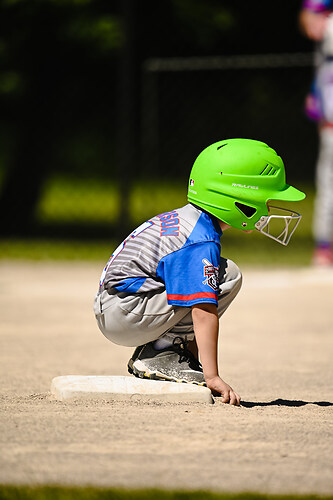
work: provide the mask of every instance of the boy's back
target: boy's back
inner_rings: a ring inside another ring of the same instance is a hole
[[[220,239],[222,232],[214,216],[209,215],[193,205],[189,204],[180,208],[154,217],[141,225],[128,236],[115,251],[110,258],[102,274],[100,286],[100,291],[115,289],[120,292],[131,293],[138,293],[166,289],[168,304],[189,306],[203,301],[217,303],[216,295],[218,286],[217,275],[221,252]]]

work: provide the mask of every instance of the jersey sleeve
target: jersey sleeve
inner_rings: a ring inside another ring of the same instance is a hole
[[[166,256],[161,260],[157,269],[158,277],[162,279],[165,284],[168,304],[187,307],[200,303],[213,303],[217,305],[217,298],[219,286],[220,246],[215,242],[204,242],[206,243],[193,244],[183,248]]]

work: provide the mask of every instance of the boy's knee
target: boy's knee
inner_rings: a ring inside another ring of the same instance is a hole
[[[241,287],[242,281],[242,275],[240,270],[236,264],[229,259],[221,259],[220,280],[219,288],[218,305],[218,315],[220,318],[237,295]]]

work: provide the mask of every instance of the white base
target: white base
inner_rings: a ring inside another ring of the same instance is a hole
[[[56,399],[61,401],[72,399],[89,399],[94,400],[98,399],[113,400],[157,401],[182,402],[188,402],[213,403],[211,391],[206,387],[191,384],[141,379],[128,376],[91,376],[69,375],[53,378],[51,386],[51,393]]]

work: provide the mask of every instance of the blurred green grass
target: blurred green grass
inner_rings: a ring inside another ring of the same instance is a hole
[[[253,493],[218,493],[206,491],[173,491],[153,489],[131,490],[107,488],[77,487],[45,486],[27,487],[29,486],[0,486],[0,500],[157,500],[245,500],[314,500],[321,499],[331,500],[333,496],[301,495],[280,495]]]
[[[116,183],[92,178],[79,179],[70,177],[57,176],[50,178],[47,182],[37,207],[36,217],[40,222],[48,223],[52,222],[59,223],[79,222],[84,223],[114,223],[119,216],[120,198],[120,190]],[[133,227],[137,225],[156,214],[186,204],[186,186],[172,182],[161,182],[144,181],[136,183],[130,187],[129,200],[129,210]]]
[[[86,227],[96,224],[105,228],[105,237],[99,240],[70,238],[66,239],[27,238],[23,239],[0,239],[0,259],[54,260],[92,260],[104,262],[119,243],[112,232],[112,227],[119,217],[120,195],[116,184],[96,179],[80,179],[61,176],[48,179],[36,211],[36,218],[41,227],[47,224],[49,228],[76,224]],[[297,185],[307,193],[307,198],[299,203],[278,203],[279,206],[295,209],[303,215],[301,221],[287,248],[256,232],[248,234],[232,229],[227,230],[222,239],[222,254],[234,260],[240,265],[263,266],[305,266],[310,264],[313,245],[311,226],[314,189],[309,185]],[[148,182],[138,182],[131,187],[129,197],[130,224],[133,229],[152,216],[186,204],[186,186],[180,183],[152,181]]]

